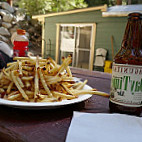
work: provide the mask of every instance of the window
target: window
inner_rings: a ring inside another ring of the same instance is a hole
[[[96,28],[96,24],[57,24],[57,28],[56,45],[56,61],[60,63],[61,63],[61,57],[63,56],[67,56],[68,54],[72,54],[72,66],[75,67],[84,68],[92,70],[93,68],[94,50],[95,38]]]

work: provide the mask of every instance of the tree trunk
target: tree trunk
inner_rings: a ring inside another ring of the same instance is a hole
[[[128,0],[128,5],[131,5],[132,1],[131,3],[131,0]]]
[[[13,5],[12,0],[7,0],[7,4],[8,2],[11,7]]]
[[[122,5],[122,0],[116,0],[116,5]]]

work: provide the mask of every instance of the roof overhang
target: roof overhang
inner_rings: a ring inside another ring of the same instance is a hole
[[[108,8],[107,11],[103,12],[102,11],[102,16],[105,17],[119,17],[128,16],[128,14],[134,12],[138,12],[142,13],[142,5],[140,4],[136,5],[121,5],[113,6]]]
[[[49,17],[61,15],[73,14],[76,13],[85,12],[99,10],[103,12],[107,11],[107,5],[106,4],[102,6],[101,6],[86,8],[73,10],[61,12],[46,14],[42,15],[38,15],[32,16],[32,19],[38,19],[40,21],[44,21],[42,20],[46,17]]]

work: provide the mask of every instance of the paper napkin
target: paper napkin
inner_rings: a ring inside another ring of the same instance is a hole
[[[70,127],[69,128],[66,140],[66,142],[141,142],[142,140],[142,118],[134,116],[119,114],[112,114],[94,113],[90,113],[74,112]]]

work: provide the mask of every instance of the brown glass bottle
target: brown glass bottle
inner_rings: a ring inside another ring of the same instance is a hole
[[[142,14],[138,13],[130,13],[128,16],[128,20],[124,35],[122,42],[121,48],[114,58],[113,64],[111,86],[110,100],[109,102],[110,112],[123,113],[134,115],[140,115],[142,108]]]

